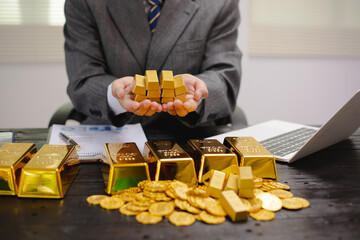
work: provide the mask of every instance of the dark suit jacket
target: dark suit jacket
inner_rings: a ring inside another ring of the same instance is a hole
[[[106,124],[121,125],[131,121],[140,120],[144,124],[154,121],[179,121],[188,126],[193,126],[225,117],[230,115],[235,108],[240,84],[241,72],[241,53],[236,45],[237,31],[239,20],[238,0],[166,0],[162,9],[155,33],[151,35],[144,7],[143,0],[67,0],[65,6],[66,23],[64,28],[66,65],[69,79],[68,94],[76,109],[88,117],[84,123],[91,124]],[[107,87],[114,80],[121,77],[139,74],[144,75],[145,70],[172,70],[176,74],[190,73],[203,80],[207,85],[209,92],[209,97],[203,101],[202,107],[195,112],[183,118],[175,117],[165,113],[157,113],[150,117],[138,117],[131,113],[127,113],[116,116],[109,110],[107,99]]]

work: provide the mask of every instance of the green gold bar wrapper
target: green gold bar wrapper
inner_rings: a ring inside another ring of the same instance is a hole
[[[232,221],[236,221],[247,220],[248,218],[248,214],[247,210],[245,206],[235,192],[231,190],[227,190],[229,191],[223,191],[220,196],[219,200],[225,211],[231,219]]]
[[[195,184],[197,181],[194,162],[192,158],[174,141],[170,140],[171,141],[150,141],[145,143],[144,152],[145,160],[149,165],[150,169],[151,179],[156,181],[161,180],[174,180],[174,179],[190,184]]]
[[[199,182],[202,182],[206,180],[210,177],[210,170],[216,170],[226,172],[228,172],[236,166],[235,169],[237,169],[238,165],[237,155],[225,146],[215,139],[207,139],[205,140],[193,139],[188,141],[186,146],[186,150],[190,155],[194,159]]]
[[[276,166],[275,157],[269,152],[258,142],[252,137],[225,137],[224,141],[224,145],[228,147],[231,151],[235,152],[240,160],[240,166],[251,166],[252,168],[253,175],[257,177],[275,179],[277,182],[278,178]]]
[[[109,194],[113,194],[120,191],[127,189],[131,187],[136,187],[139,182],[143,180],[150,180],[149,170],[148,166],[143,157],[137,146],[135,142],[130,142],[126,143],[106,143],[105,148],[107,155],[107,159],[101,159],[101,166],[103,177],[106,187],[105,191]]]
[[[35,144],[31,143],[4,143],[0,148],[0,195],[17,195],[18,191],[21,169],[23,168],[36,152],[36,148]]]
[[[55,145],[45,144],[22,169],[20,179],[19,190],[18,197],[37,198],[54,198],[58,199],[64,197],[71,184],[79,170],[80,166],[78,157],[75,146],[71,145]]]

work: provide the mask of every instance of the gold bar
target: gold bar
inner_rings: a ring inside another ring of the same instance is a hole
[[[79,170],[80,166],[75,146],[71,145],[53,145],[45,144],[33,157],[21,171],[18,197],[44,198],[63,198]]]
[[[128,143],[108,143],[104,144],[107,155],[107,159],[101,159],[101,167],[104,181],[106,186],[106,193],[111,194],[127,189],[131,187],[136,187],[139,182],[143,180],[150,180],[149,170],[148,166],[135,143],[133,141]]]
[[[217,170],[222,171],[228,168],[233,165],[238,166],[238,162],[236,154],[232,152],[225,146],[215,139],[208,139],[202,140],[196,139],[192,139],[187,142],[186,149],[190,156],[194,159],[199,182],[202,182],[206,180],[210,177],[208,172],[211,170]],[[207,175],[204,177],[205,173]]]
[[[141,75],[136,74],[134,77],[135,82],[135,86],[133,92],[134,94],[145,95],[146,95],[146,94],[145,77]]]
[[[227,173],[226,179],[226,183],[224,189],[225,190],[232,190],[236,193],[238,193],[239,189],[239,176],[231,173],[229,173],[228,175]]]
[[[184,83],[183,79],[181,75],[178,75],[174,77],[175,94],[176,96],[187,93],[187,89]]]
[[[175,99],[179,100],[184,103],[184,102],[188,101],[187,100],[185,95],[187,94],[180,94],[182,95],[175,96],[174,99],[177,100]]]
[[[167,97],[171,98],[169,97],[173,98],[175,95],[175,93],[173,89],[163,89],[161,95],[161,97]]]
[[[173,73],[172,71],[162,70],[160,78],[161,88],[166,89],[174,89],[175,87],[175,85],[173,77]]]
[[[147,98],[152,102],[156,102],[160,103],[160,97],[156,98]]]
[[[239,176],[238,180],[239,180],[238,184],[239,188],[239,196],[242,197],[249,198],[253,198],[254,196],[253,192],[254,186],[254,181],[253,177],[252,168],[249,166],[245,166],[243,167],[239,167]]]
[[[219,199],[225,211],[231,219],[232,221],[236,221],[247,220],[248,218],[248,214],[247,210],[245,206],[242,202],[241,200],[234,191],[229,190],[227,191],[223,191],[221,194]]]
[[[209,184],[206,191],[211,196],[217,198],[219,198],[224,187],[226,175],[225,173],[215,170],[210,171],[212,172]]]
[[[146,97],[147,96],[149,98],[160,98],[160,90],[148,90],[147,93]]]
[[[28,162],[36,152],[36,148],[35,144],[31,143],[4,143],[0,148],[0,195],[17,195],[18,191],[21,170]]]
[[[194,163],[193,159],[173,140],[167,141],[149,141],[145,143],[143,155],[145,156],[145,160],[149,165],[150,169],[151,179],[156,181],[161,180],[171,180],[175,179],[189,184],[195,184],[197,181]]]
[[[161,103],[166,103],[175,101],[174,100],[174,98],[170,97],[164,97],[161,99]]]
[[[147,97],[143,95],[138,94],[134,94],[134,101],[141,102],[147,99]]]
[[[146,70],[145,75],[145,81],[146,89],[149,90],[158,90],[160,89],[159,82],[156,70]]]
[[[258,142],[252,137],[225,137],[224,141],[224,145],[228,147],[231,151],[235,152],[240,160],[240,166],[251,166],[252,168],[253,175],[257,177],[275,179],[277,182],[278,178],[276,167],[275,157],[270,153]]]

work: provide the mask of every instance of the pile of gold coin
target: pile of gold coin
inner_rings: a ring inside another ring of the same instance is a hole
[[[118,209],[122,215],[135,216],[137,221],[144,224],[155,224],[166,218],[173,224],[177,226],[184,226],[193,224],[196,220],[211,224],[219,224],[225,221],[226,214],[219,200],[208,196],[206,189],[206,185],[201,186],[191,187],[184,183],[176,180],[172,181],[150,181],[146,180],[139,183],[138,187],[134,187],[127,189],[121,193],[112,195],[111,197],[103,195],[94,195],[87,198],[88,204],[98,205],[106,209]],[[275,212],[284,208],[294,210],[309,207],[310,203],[306,199],[293,196],[288,185],[267,179],[255,178],[254,181],[255,186],[254,193],[254,198],[249,199],[241,198],[249,213],[252,218],[259,221],[268,221],[275,218]]]

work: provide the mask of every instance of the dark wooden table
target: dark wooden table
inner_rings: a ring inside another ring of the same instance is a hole
[[[0,196],[0,239],[170,239],[292,239],[360,239],[360,130],[348,139],[330,147],[290,164],[277,164],[279,180],[291,186],[291,191],[295,196],[307,198],[311,204],[309,208],[296,211],[284,210],[277,212],[274,220],[267,222],[256,221],[250,218],[245,222],[232,223],[228,218],[225,223],[218,225],[210,225],[200,222],[187,227],[175,227],[166,220],[156,225],[143,225],[137,222],[134,217],[127,217],[122,215],[116,210],[108,210],[86,204],[86,198],[93,194],[104,194],[104,184],[98,163],[82,163],[80,171],[64,199],[60,200],[40,199],[24,199],[8,196]],[[34,142],[39,149],[46,141],[48,129],[15,129],[15,142]],[[185,140],[187,135],[155,134],[150,129],[147,134],[154,134],[149,138],[156,139],[179,137]],[[209,135],[214,134],[201,129],[191,133],[190,137],[195,137],[199,134]]]

